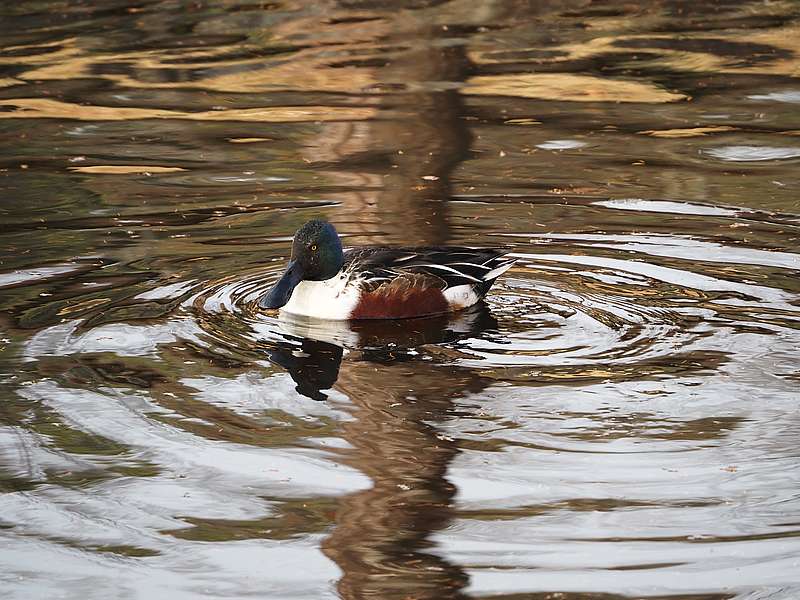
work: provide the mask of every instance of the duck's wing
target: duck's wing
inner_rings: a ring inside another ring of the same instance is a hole
[[[514,263],[514,259],[508,259],[506,250],[489,248],[451,247],[427,247],[407,248],[368,247],[349,250],[345,255],[345,268],[350,267],[353,272],[357,271],[365,285],[379,285],[405,275],[412,275],[423,280],[429,286],[444,289],[465,285],[475,286],[481,289],[488,288],[494,280]]]

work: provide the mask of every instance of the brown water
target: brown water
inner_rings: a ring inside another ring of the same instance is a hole
[[[54,1],[2,2],[0,13],[0,578],[4,599],[270,598],[419,599],[800,598],[800,4],[793,2],[438,2]],[[478,311],[446,318],[354,326],[284,321],[254,309],[254,302],[278,276],[296,227],[318,215],[333,221],[348,243],[508,245],[519,259]]]

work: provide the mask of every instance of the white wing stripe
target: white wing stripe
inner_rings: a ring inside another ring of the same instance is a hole
[[[452,262],[447,264],[452,265],[460,265],[472,267],[480,268],[488,270],[491,268],[487,266],[483,264],[482,264],[463,262]]]
[[[451,267],[443,265],[423,264],[425,265],[414,265],[415,267],[420,268],[440,269],[440,270],[452,272],[463,278],[476,282],[481,282],[482,280],[476,278],[471,276]]]
[[[512,260],[501,265],[490,271],[483,276],[485,281],[496,279],[500,275],[506,271],[516,262]]]

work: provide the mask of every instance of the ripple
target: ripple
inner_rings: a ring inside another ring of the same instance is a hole
[[[537,145],[535,146],[538,148],[548,150],[564,150],[581,148],[589,145],[585,142],[576,140],[562,139],[557,140],[550,140]]]
[[[737,145],[735,146],[726,146],[715,148],[708,148],[701,150],[706,154],[720,160],[732,162],[754,162],[791,159],[800,157],[800,148],[794,147],[761,146],[745,145]]]
[[[310,363],[319,371],[328,369],[324,382],[332,387],[338,371],[326,362],[316,364],[314,354],[329,346],[394,357],[406,356],[480,370],[481,377],[507,381],[600,381],[672,376],[718,370],[726,361],[732,326],[748,328],[747,322],[769,319],[778,327],[798,317],[793,294],[775,287],[715,276],[712,272],[688,268],[697,255],[709,263],[727,264],[734,258],[740,265],[791,270],[800,267],[800,255],[726,246],[693,238],[664,235],[555,235],[532,236],[546,242],[586,246],[586,255],[517,252],[518,264],[491,290],[485,307],[435,318],[384,322],[333,322],[298,318],[258,310],[257,301],[280,274],[276,267],[229,277],[212,283],[185,303],[194,310],[200,327],[212,336],[216,348],[238,356],[243,353],[281,365],[297,378],[307,376]],[[680,203],[640,203],[658,212],[668,211],[729,216],[737,211]],[[594,256],[593,249],[624,253],[619,256]],[[655,264],[666,259],[683,263]]]
[[[593,204],[613,209],[663,213],[669,213],[689,215],[702,215],[728,217],[738,215],[740,211],[715,206],[683,202],[651,200],[632,198],[597,201]]]
[[[788,91],[773,92],[765,94],[759,94],[747,96],[748,99],[753,100],[773,101],[787,103],[800,103],[800,90],[786,90]]]
[[[80,265],[53,265],[27,269],[20,269],[4,273],[0,273],[0,288],[34,282],[40,282],[47,279],[73,272],[80,269]]]
[[[472,356],[461,360],[462,364],[483,368],[485,376],[506,380],[525,381],[562,381],[615,380],[683,372],[687,369],[713,367],[720,357],[706,356],[707,365],[689,365],[694,342],[704,334],[694,327],[704,311],[697,307],[668,303],[663,295],[652,293],[653,280],[636,281],[634,274],[629,274],[625,286],[619,284],[625,274],[619,269],[581,269],[554,276],[543,275],[534,285],[515,279],[505,282],[509,289],[499,297],[493,297],[494,311],[506,335],[492,339],[474,340],[463,350]],[[555,260],[565,265],[569,256],[526,256],[537,263],[523,262],[523,267],[532,268],[542,260]]]

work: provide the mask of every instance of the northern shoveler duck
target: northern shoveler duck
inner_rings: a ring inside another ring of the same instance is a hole
[[[290,261],[283,276],[259,301],[259,308],[280,309],[291,314],[331,320],[384,319],[408,318],[447,313],[474,305],[485,295],[497,277],[510,268],[514,261],[506,258],[503,250],[463,247],[422,247],[418,248],[358,247],[344,251],[335,228],[328,222],[313,219],[300,228],[294,236]]]

